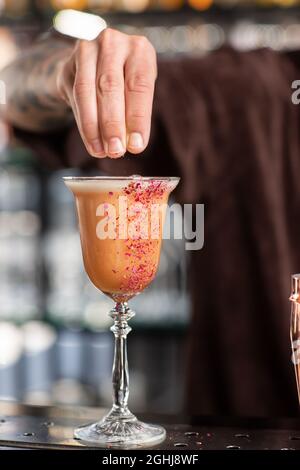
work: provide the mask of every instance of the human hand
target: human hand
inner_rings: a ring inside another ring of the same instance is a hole
[[[83,141],[89,153],[96,157],[102,158],[106,156],[117,158],[123,155],[127,150],[132,153],[137,154],[144,150],[148,143],[150,132],[152,105],[154,88],[157,72],[155,50],[148,40],[141,36],[131,36],[112,29],[105,29],[94,41],[78,40],[68,57],[61,57],[56,80],[59,95],[71,106]]]

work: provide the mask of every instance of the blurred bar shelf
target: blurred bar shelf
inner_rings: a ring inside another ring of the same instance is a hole
[[[104,18],[109,25],[122,24],[159,24],[164,25],[183,24],[194,20],[231,22],[236,20],[245,19],[256,21],[265,21],[276,22],[283,18],[292,18],[296,23],[300,16],[300,5],[283,7],[279,6],[255,5],[235,5],[222,6],[215,5],[206,10],[197,10],[187,7],[176,10],[165,10],[151,9],[136,13],[132,12],[120,11],[106,12],[102,13],[93,9],[89,13],[98,14]],[[47,12],[29,12],[23,16],[9,16],[4,14],[0,15],[0,24],[8,26],[29,25],[33,25],[50,26],[56,11],[49,11]]]

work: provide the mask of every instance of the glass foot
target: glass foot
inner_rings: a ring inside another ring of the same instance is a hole
[[[78,427],[74,432],[74,437],[83,443],[88,445],[97,446],[104,448],[115,448],[128,449],[150,447],[160,443],[166,438],[166,432],[164,428],[160,426],[151,424],[147,424],[140,421],[133,415],[127,418],[123,418],[111,419],[108,414],[102,421],[89,425]]]

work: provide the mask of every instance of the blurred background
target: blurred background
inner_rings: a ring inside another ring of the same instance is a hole
[[[113,355],[113,335],[109,332],[110,320],[107,313],[112,306],[112,302],[94,288],[84,273],[72,197],[64,186],[61,178],[66,174],[79,174],[76,170],[50,173],[39,167],[30,151],[11,139],[9,127],[0,122],[0,399],[9,399],[38,404],[54,403],[108,406],[111,402],[111,370]],[[203,55],[227,43],[242,50],[265,46],[278,50],[300,47],[300,0],[0,0],[0,68],[10,61],[40,33],[49,29],[58,10],[69,8],[83,10],[101,15],[108,24],[129,33],[147,35],[161,55]],[[153,286],[131,302],[138,315],[131,321],[134,329],[129,338],[129,352],[131,395],[135,410],[179,413],[183,408],[186,334],[189,321],[189,300],[186,290],[186,254],[181,240],[164,241],[159,272]]]

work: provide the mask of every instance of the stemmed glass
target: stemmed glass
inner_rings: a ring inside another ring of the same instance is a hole
[[[291,278],[291,292],[290,301],[292,302],[291,309],[290,332],[291,343],[292,349],[292,361],[294,365],[296,378],[297,387],[299,402],[300,404],[300,274],[293,274]]]
[[[107,415],[100,421],[77,428],[74,433],[75,437],[85,443],[109,448],[131,448],[146,447],[160,443],[165,439],[166,433],[165,429],[159,425],[147,424],[138,420],[128,408],[129,382],[126,339],[131,329],[127,322],[136,314],[126,305],[128,301],[148,286],[155,276],[159,262],[163,225],[169,196],[178,183],[180,178],[172,177],[147,177],[134,176],[130,177],[65,177],[64,181],[75,197],[79,224],[82,251],[85,269],[90,279],[96,287],[115,301],[115,306],[109,313],[114,322],[111,329],[115,337],[115,346],[112,376],[113,392],[113,406]]]

